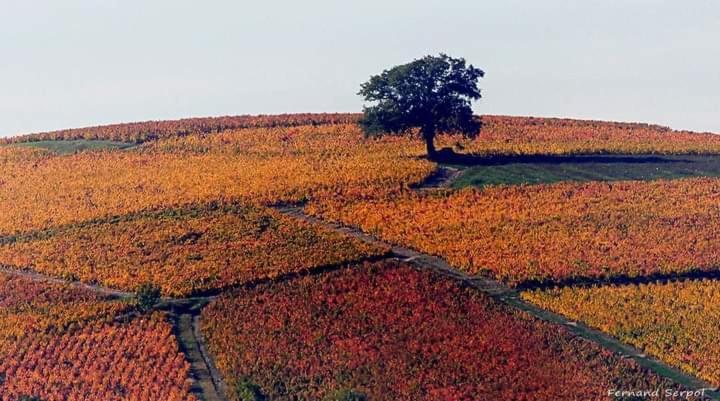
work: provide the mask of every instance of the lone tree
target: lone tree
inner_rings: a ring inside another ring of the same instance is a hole
[[[416,128],[426,143],[428,157],[435,161],[439,156],[434,144],[434,138],[438,132],[457,132],[469,137],[475,137],[479,132],[481,123],[473,116],[471,101],[481,99],[481,91],[478,87],[478,80],[485,75],[483,71],[471,65],[467,65],[465,59],[449,57],[443,53],[438,56],[427,56],[409,63],[392,68],[372,77],[362,85],[359,94],[373,105],[364,107],[364,115],[360,122],[366,136],[375,136],[387,134],[402,134]]]

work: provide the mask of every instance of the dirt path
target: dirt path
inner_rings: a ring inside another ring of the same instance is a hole
[[[179,342],[181,350],[185,355],[191,366],[191,373],[193,381],[191,391],[198,399],[206,401],[226,401],[226,389],[219,373],[216,368],[212,359],[209,354],[200,329],[200,316],[202,308],[211,300],[206,298],[198,298],[183,300],[174,300],[164,305],[169,310],[175,331],[175,335]]]
[[[168,312],[180,348],[190,365],[192,384],[191,393],[201,401],[227,401],[224,383],[212,360],[202,337],[200,327],[200,314],[203,307],[215,297],[197,297],[193,298],[162,298],[155,309]],[[135,297],[133,293],[118,290],[105,287],[78,282],[72,282],[58,278],[34,272],[17,269],[9,266],[0,265],[0,273],[29,279],[35,281],[50,283],[67,284],[106,296],[126,299]],[[129,315],[137,313],[132,311]]]
[[[468,284],[511,308],[523,311],[537,318],[565,326],[571,332],[623,356],[634,359],[637,363],[661,376],[666,377],[690,389],[714,389],[710,384],[644,354],[641,350],[621,342],[604,333],[580,323],[569,320],[563,316],[538,307],[521,299],[518,292],[497,281],[483,277],[471,276],[454,268],[441,258],[400,246],[391,245],[392,253],[386,257],[397,259],[412,264],[418,268],[436,272]],[[227,389],[208,351],[200,330],[200,319],[201,309],[214,297],[198,297],[194,298],[163,298],[157,309],[168,311],[181,349],[190,364],[193,382],[191,391],[198,399],[206,401],[227,401]],[[45,282],[69,284],[111,297],[124,298],[134,297],[132,293],[95,285],[69,281],[47,275],[0,265],[0,273],[8,274]],[[305,214],[302,207],[275,207],[280,212],[374,244],[388,245],[388,243],[354,228],[316,218]],[[463,169],[439,165],[437,172],[416,190],[434,190],[447,188],[462,174]],[[720,392],[705,392],[714,399],[720,400]]]
[[[449,188],[456,179],[460,177],[465,169],[448,166],[438,165],[436,171],[421,184],[414,189],[423,191]]]
[[[515,290],[498,281],[483,277],[469,275],[452,267],[443,259],[404,247],[392,245],[392,257],[414,265],[419,268],[439,273],[465,283],[487,294],[494,299],[510,307],[527,313],[542,320],[565,326],[572,333],[586,339],[623,356],[634,360],[640,365],[659,375],[670,379],[692,390],[707,389],[705,394],[716,400],[720,400],[720,394],[714,386],[694,376],[690,375],[655,358],[648,356],[642,351],[600,331],[578,322],[572,321],[561,315],[538,307],[521,299],[519,293]],[[328,222],[306,214],[301,207],[282,207],[276,209],[280,212],[351,236],[375,244],[388,244],[375,237],[357,229],[332,222]]]
[[[78,281],[70,281],[55,277],[35,272],[15,268],[11,266],[4,265],[0,265],[0,273],[26,278],[31,280],[49,283],[64,284],[87,290],[107,296],[118,298],[129,298],[135,296],[132,293],[105,287],[83,283]]]

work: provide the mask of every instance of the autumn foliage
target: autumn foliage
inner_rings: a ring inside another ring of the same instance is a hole
[[[160,287],[164,295],[185,296],[275,277],[387,254],[390,249],[366,244],[361,241],[261,207],[214,204],[182,209],[142,213],[104,221],[58,228],[50,234],[20,239],[0,246],[0,264],[29,269],[51,275],[132,291],[143,283],[151,283]]]
[[[0,146],[0,168],[4,169],[5,167],[10,165],[10,163],[15,162],[29,161],[34,159],[38,159],[47,155],[47,152],[37,148],[16,146]]]
[[[144,400],[190,401],[196,399],[189,394],[190,384],[188,380],[189,366],[179,349],[172,333],[172,328],[159,314],[146,318],[139,318],[127,323],[94,323],[72,332],[26,337],[5,348],[6,355],[0,362],[0,369],[5,379],[0,386],[0,401],[16,401],[20,395],[35,395],[46,401],[82,401],[93,400],[116,401]]]
[[[720,199],[720,180],[698,179],[647,182],[635,181],[604,183],[599,182],[497,187],[426,194],[412,192],[399,196],[355,202],[341,199],[314,204],[309,210],[318,215],[358,226],[387,240],[444,257],[453,265],[472,274],[486,274],[513,285],[586,278],[633,277],[662,273],[675,273],[702,270],[715,270],[720,252],[720,212],[717,206]]]
[[[720,251],[720,180],[703,178],[648,182],[580,183],[438,191],[415,191],[438,167],[423,158],[425,145],[410,134],[372,139],[363,137],[356,114],[304,114],[300,115],[219,117],[124,124],[58,131],[13,138],[0,147],[0,265],[130,291],[144,284],[174,297],[223,293],[202,312],[202,329],[227,384],[277,400],[321,400],[328,395],[364,395],[370,400],[551,400],[606,399],[608,388],[666,388],[673,385],[563,328],[531,318],[457,282],[392,261],[349,267],[354,262],[387,256],[388,250],[271,210],[269,206],[307,204],[306,210],[319,217],[357,226],[385,240],[440,256],[466,273],[486,275],[520,287],[717,270]],[[0,275],[0,401],[16,400],[22,395],[36,395],[45,400],[189,400],[189,370],[164,313],[138,314],[129,302],[91,293],[74,286]],[[693,374],[720,385],[716,332],[716,282],[688,282],[658,285],[567,288],[523,293],[526,299],[599,328]],[[653,125],[484,115],[482,133],[472,140],[441,133],[437,145],[481,156],[605,154],[720,154],[720,136],[679,131]],[[98,139],[138,143],[128,150],[94,150],[65,155],[13,144],[22,141]]]
[[[353,123],[359,119],[359,115],[353,114],[331,113],[308,113],[304,114],[268,115],[250,115],[191,118],[176,120],[154,121],[115,124],[82,128],[68,129],[15,136],[4,140],[5,143],[14,143],[53,140],[107,140],[138,143],[171,137],[222,132],[229,129],[271,127],[284,127],[306,125],[315,125]]]
[[[46,401],[75,400],[195,400],[189,393],[189,366],[180,352],[171,327],[160,314],[121,321],[116,320],[132,308],[126,301],[117,300],[66,284],[42,282],[0,273],[0,379],[0,401],[16,401],[22,396],[37,396]]]
[[[522,293],[524,298],[541,306],[600,329],[655,356],[668,363],[700,377],[715,385],[720,385],[720,346],[717,340],[720,333],[720,282],[712,280],[701,280],[637,285],[618,285],[598,287],[568,287]]]
[[[676,131],[662,126],[646,124],[548,118],[489,116],[483,116],[482,120],[484,124],[481,134],[477,139],[466,144],[466,152],[485,155],[540,155],[544,154],[561,155],[593,154],[720,154],[720,136],[708,133],[698,133],[686,131]]]
[[[125,302],[107,298],[85,290],[62,284],[38,282],[5,274],[0,274],[0,354],[5,348],[5,341],[15,340],[24,336],[45,333],[60,332],[78,327],[87,321],[106,321],[111,319],[115,316],[130,309],[130,305]]]
[[[547,118],[499,116],[482,116],[483,128],[481,135],[473,141],[446,135],[440,138],[440,145],[449,146],[460,142],[468,152],[489,155],[566,154],[593,154],[604,153],[627,154],[720,154],[720,138],[712,134],[673,130],[666,127],[650,124]],[[356,124],[360,120],[361,114],[345,113],[317,114],[301,114],[209,117],[188,119],[117,124],[93,127],[70,129],[16,136],[0,140],[6,143],[16,143],[49,140],[107,140],[137,143],[149,142],[167,138],[216,133],[243,128],[261,128]]]
[[[423,144],[411,136],[364,139],[359,127],[353,121],[355,115],[314,117],[300,116],[269,117],[269,122],[249,124],[254,128],[234,129],[204,129],[164,135],[133,150],[108,152],[87,152],[66,156],[6,147],[0,153],[0,199],[6,212],[0,215],[0,235],[140,211],[146,209],[213,201],[220,198],[267,204],[301,201],[339,195],[355,198],[365,198],[398,191],[421,182],[436,170],[434,164],[420,158],[424,153]],[[715,135],[678,132],[661,127],[633,124],[487,116],[482,134],[474,140],[445,135],[438,138],[438,146],[462,146],[463,151],[483,155],[568,154],[587,153],[719,153],[720,141]],[[317,125],[302,125],[309,119]],[[100,135],[104,139],[119,139]]]
[[[397,191],[406,186],[422,181],[436,169],[433,164],[415,157],[407,137],[365,142],[357,126],[328,125],[319,127],[269,128],[241,130],[207,136],[197,135],[156,142],[140,149],[128,151],[90,152],[66,156],[53,156],[6,163],[0,174],[0,203],[4,206],[0,218],[0,236],[141,211],[217,201],[240,201],[259,204],[276,204],[341,194],[354,197],[368,196],[380,192]]]
[[[498,305],[485,296],[452,280],[395,263],[380,263],[281,283],[270,284],[225,295],[212,302],[203,312],[203,330],[219,367],[228,383],[244,380],[254,383],[271,400],[320,400],[329,394],[344,390],[363,394],[370,400],[442,400],[450,401],[484,399],[511,400],[606,400],[608,388],[656,387],[670,384],[647,373],[634,364],[554,326]]]

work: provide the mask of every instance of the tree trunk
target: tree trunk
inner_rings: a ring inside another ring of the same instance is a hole
[[[434,143],[435,132],[434,129],[428,128],[423,128],[421,131],[423,139],[425,141],[428,159],[433,160],[437,159],[437,152]]]

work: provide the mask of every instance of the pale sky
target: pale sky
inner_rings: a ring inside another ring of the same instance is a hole
[[[676,128],[720,132],[720,0],[661,1],[639,0],[335,0],[260,0],[254,1],[126,0],[108,1],[72,0],[0,0],[0,136],[13,134],[109,123],[202,116],[271,113],[361,111],[362,99],[356,95],[360,83],[385,68],[429,54],[445,53],[466,59],[487,73],[481,84],[485,97],[475,105],[477,113],[569,117],[658,123]]]

